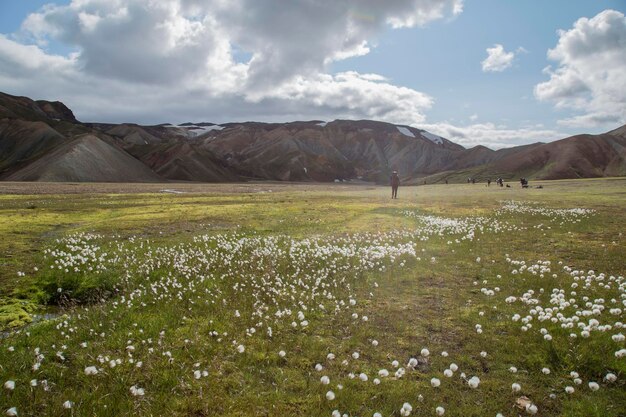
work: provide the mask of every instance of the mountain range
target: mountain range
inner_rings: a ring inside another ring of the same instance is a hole
[[[80,123],[70,109],[60,102],[37,100],[0,93],[0,181],[126,182],[194,181],[203,182],[229,182],[253,180],[296,181],[361,181],[386,183],[392,170],[397,170],[405,184],[464,182],[470,177],[482,180],[499,177],[509,180],[525,177],[531,179],[583,178],[626,175],[626,126],[598,135],[583,134],[548,143],[538,143],[497,150],[479,146],[467,149],[444,138],[414,127],[367,120],[301,121],[285,123],[267,123],[251,122],[216,124],[206,122],[147,126],[131,124]]]

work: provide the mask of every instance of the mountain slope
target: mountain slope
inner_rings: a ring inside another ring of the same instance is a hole
[[[332,181],[336,179],[361,179],[369,181],[386,182],[392,170],[398,170],[404,179],[431,174],[454,163],[459,152],[463,152],[464,148],[437,136],[425,137],[424,132],[414,128],[373,121],[336,120],[329,123],[315,121],[278,124],[248,123],[236,124],[224,124],[224,130],[210,132],[201,139],[202,147],[210,151],[245,176],[278,180],[301,181]]]
[[[502,150],[502,157],[492,162],[476,166],[467,166],[462,169],[447,171],[424,178],[427,183],[444,182],[446,179],[453,182],[461,182],[470,177],[482,181],[488,178],[494,179],[500,177],[506,180],[516,180],[522,177],[530,179],[543,179],[588,178],[610,176],[626,176],[626,125],[608,133],[597,135],[578,135],[545,144],[536,144]]]
[[[40,159],[10,175],[6,179],[12,181],[56,181],[79,182],[155,182],[162,179],[143,164],[124,152],[93,135],[85,135],[57,148]]]
[[[607,134],[599,135],[578,135],[539,146],[500,160],[494,165],[501,170],[506,169],[526,177],[542,179],[581,178],[586,178],[608,176],[618,176],[626,174],[626,139],[619,136]]]
[[[0,92],[0,118],[4,118],[23,119],[33,121],[46,121],[50,120],[63,121],[74,123],[78,122],[74,116],[73,112],[62,103],[58,101],[52,102],[44,100],[35,101],[26,97],[14,96]]]
[[[127,151],[139,159],[160,176],[169,180],[182,181],[223,182],[232,182],[242,180],[238,175],[224,165],[213,154],[188,143],[177,143],[158,146],[143,145],[127,147]]]
[[[34,122],[23,120],[0,119],[0,179],[22,167],[27,165],[56,147],[68,141],[65,137],[45,123],[37,121]]]

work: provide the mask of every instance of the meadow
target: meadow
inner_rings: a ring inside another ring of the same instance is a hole
[[[430,185],[400,188],[398,200],[391,200],[387,186],[252,183],[239,185],[155,184],[146,185],[0,184],[0,411],[6,415],[33,416],[432,416],[626,416],[626,178],[532,182],[543,189],[502,188],[483,184]]]

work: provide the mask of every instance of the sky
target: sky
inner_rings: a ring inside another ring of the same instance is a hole
[[[80,121],[156,123],[259,121],[276,122],[299,120],[370,119],[422,128],[468,147],[484,145],[495,149],[540,141],[547,142],[580,133],[603,133],[626,123],[626,0],[537,0],[519,1],[479,0],[119,0],[0,0],[0,92],[64,102]]]

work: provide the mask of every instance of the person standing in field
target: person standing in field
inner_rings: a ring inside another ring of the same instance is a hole
[[[397,199],[397,193],[400,181],[399,178],[397,171],[393,171],[390,182],[391,182],[392,194],[392,199]]]

